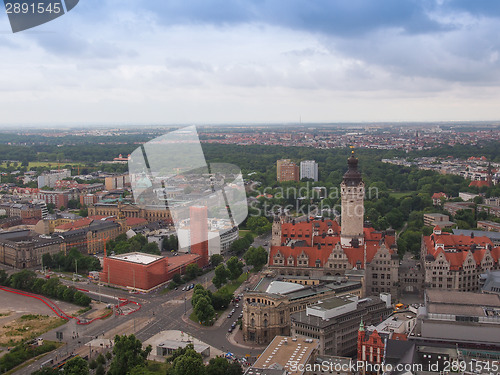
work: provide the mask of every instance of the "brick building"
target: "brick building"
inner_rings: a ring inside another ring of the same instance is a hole
[[[191,253],[199,255],[201,257],[201,261],[202,267],[207,266],[209,261],[208,252],[208,227],[207,206],[191,206],[190,209],[190,233]]]
[[[134,252],[108,257],[104,257],[103,264],[103,269],[100,275],[100,280],[105,283],[145,291],[152,289],[170,280],[175,273],[183,273],[189,264],[199,263],[199,256],[190,254],[171,258],[142,253]]]
[[[60,191],[56,190],[52,191],[44,190],[40,190],[38,195],[38,199],[43,200],[47,204],[54,204],[56,208],[60,208],[62,206],[67,207],[69,200],[74,198],[73,194],[69,190],[65,191]]]
[[[299,172],[299,166],[295,164],[295,163],[288,159],[282,159],[277,161],[277,181],[280,182],[290,181],[294,181],[298,182],[300,177]]]
[[[343,276],[346,272],[355,268],[366,270],[366,292],[375,295],[381,292],[397,293],[399,260],[397,255],[395,241],[395,234],[393,230],[381,232],[369,227],[364,227],[364,184],[361,174],[358,169],[358,159],[352,155],[348,159],[348,169],[343,178],[341,185],[342,212],[341,225],[336,220],[326,219],[297,222],[288,220],[285,216],[275,217],[273,222],[271,247],[269,257],[269,268],[284,276],[289,275],[314,277],[327,276]]]
[[[422,241],[421,250],[421,257],[422,267],[425,272],[425,285],[430,288],[435,288],[462,291],[479,291],[479,275],[490,270],[498,269],[499,265],[500,247],[494,247],[491,239],[485,236],[475,236],[473,232],[469,235],[459,235],[442,232],[439,226],[435,226],[432,236],[424,236]]]
[[[103,263],[103,270],[100,277],[101,280],[110,284],[131,287],[134,289],[148,290],[167,281],[168,267],[168,258],[155,255],[133,252],[104,258]]]

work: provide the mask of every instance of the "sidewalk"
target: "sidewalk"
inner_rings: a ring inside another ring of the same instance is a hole
[[[236,329],[230,334],[227,337],[228,340],[232,345],[237,346],[243,348],[254,350],[259,350],[263,351],[267,346],[268,345],[261,345],[255,344],[248,342],[248,343],[244,341],[242,332],[239,328],[239,324]]]

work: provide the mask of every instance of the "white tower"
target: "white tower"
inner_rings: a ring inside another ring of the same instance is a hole
[[[354,150],[348,161],[348,171],[344,174],[341,186],[341,245],[347,247],[360,247],[364,245],[364,236],[363,232],[364,216],[364,196],[365,192],[364,185],[361,174],[358,170],[358,159],[354,157]]]

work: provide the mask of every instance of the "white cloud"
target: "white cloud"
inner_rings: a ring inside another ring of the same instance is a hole
[[[471,16],[462,12],[452,15],[432,14],[433,21],[452,26],[451,30],[408,34],[400,28],[378,28],[360,36],[345,36],[300,30],[260,22],[210,25],[206,23],[165,23],[151,11],[142,10],[132,3],[104,2],[99,11],[104,12],[113,4],[117,7],[112,17],[101,13],[92,18],[87,4],[80,13],[75,10],[61,18],[30,32],[0,36],[0,103],[1,123],[151,123],[282,122],[297,121],[301,114],[304,121],[330,121],[492,119],[500,117],[497,104],[500,97],[499,42],[490,36],[498,33],[498,19]],[[0,22],[0,29],[7,27]]]

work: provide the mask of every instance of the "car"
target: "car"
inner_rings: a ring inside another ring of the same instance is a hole
[[[230,327],[228,330],[229,334],[230,333],[233,331],[233,327]]]
[[[238,308],[239,308],[239,304],[236,304],[235,307]]]
[[[232,315],[235,311],[235,309],[232,309],[231,311]]]
[[[178,290],[178,287],[175,287],[174,290]]]
[[[234,322],[231,326],[232,330],[233,329],[237,326],[236,325]]]
[[[232,314],[228,314],[228,316],[226,317],[231,318],[232,316]]]
[[[185,285],[182,289],[182,291],[185,291],[186,289]]]
[[[243,313],[240,313],[238,317],[240,319],[243,317]]]

